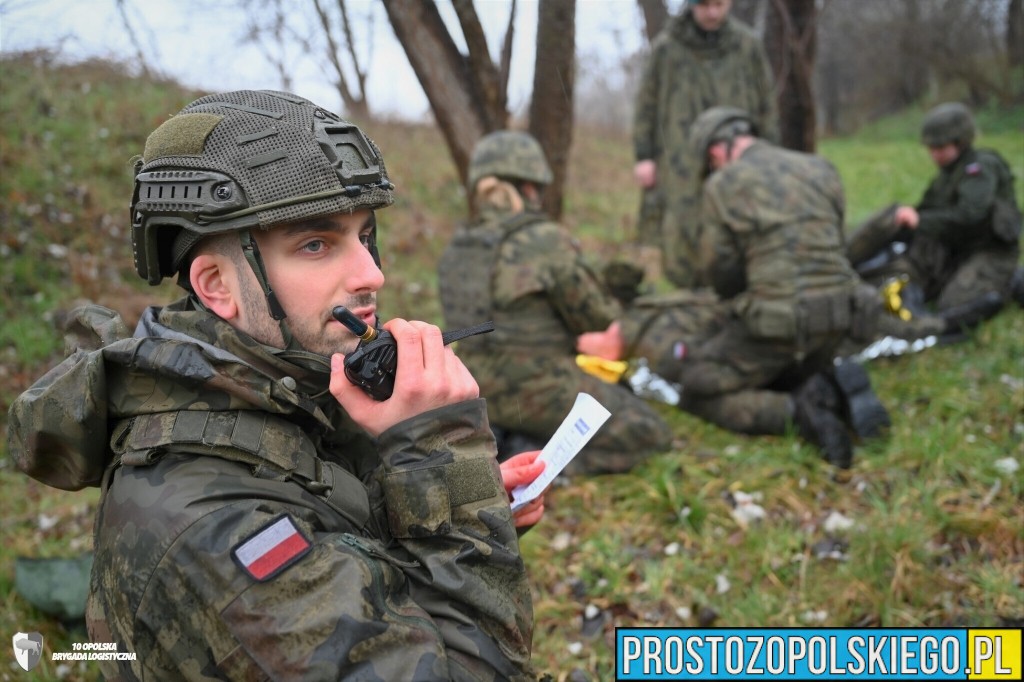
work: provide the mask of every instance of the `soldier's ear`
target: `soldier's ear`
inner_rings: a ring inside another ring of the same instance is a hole
[[[194,258],[191,264],[189,276],[193,291],[206,307],[222,318],[229,321],[238,317],[240,312],[240,284],[237,272],[230,258],[216,253],[202,253]]]

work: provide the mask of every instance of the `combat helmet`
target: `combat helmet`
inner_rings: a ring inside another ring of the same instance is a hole
[[[475,146],[469,166],[468,185],[472,190],[480,179],[489,176],[495,176],[505,179],[527,181],[543,185],[550,184],[554,177],[540,145],[534,137],[524,132],[504,130],[490,133],[481,138]]]
[[[939,147],[948,144],[954,144],[962,150],[970,146],[975,138],[976,128],[972,113],[966,106],[958,102],[948,102],[939,105],[930,110],[925,116],[921,131],[921,142],[930,147]]]
[[[757,135],[759,131],[748,113],[742,109],[726,106],[717,106],[708,109],[699,115],[690,128],[689,140],[692,152],[700,161],[702,174],[708,174],[707,151],[712,144],[723,141],[731,143],[734,138],[740,135]]]
[[[393,202],[392,188],[379,149],[357,126],[301,97],[277,91],[240,91],[210,95],[196,100],[158,127],[147,139],[142,158],[136,161],[135,187],[130,209],[133,255],[138,274],[152,285],[176,273],[192,247],[203,237],[234,231],[245,232],[337,213],[386,207]]]

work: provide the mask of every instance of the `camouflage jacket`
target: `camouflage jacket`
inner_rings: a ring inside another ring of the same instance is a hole
[[[842,229],[845,203],[840,177],[831,163],[821,157],[783,149],[762,141],[755,141],[741,156],[710,176],[704,186],[700,243],[701,260],[707,267],[704,277],[723,298],[733,298],[735,309],[750,325],[760,327],[765,336],[791,337],[802,314],[816,319],[808,321],[836,330],[847,324],[855,275],[844,253]],[[833,316],[847,316],[832,323],[816,318]]]
[[[492,318],[496,328],[494,333],[459,341],[460,356],[479,351],[491,353],[496,348],[524,348],[552,356],[573,356],[577,336],[583,332],[603,330],[621,314],[620,307],[585,261],[576,242],[564,227],[538,214],[526,215],[485,207],[479,220],[467,225],[447,249],[441,260],[439,275],[442,303],[449,324],[471,324],[471,320],[455,322],[449,319],[451,310],[473,307],[464,305],[462,298],[481,299],[479,315]]]
[[[917,231],[933,238],[963,256],[982,248],[1016,248],[1021,228],[1021,218],[1013,188],[1013,176],[1004,159],[995,151],[969,148],[953,163],[942,169],[930,184],[917,207],[920,219]]]
[[[49,483],[70,489],[102,482],[103,493],[96,522],[95,557],[87,618],[92,640],[117,642],[118,651],[136,653],[137,661],[104,663],[106,679],[248,679],[473,680],[530,679],[531,597],[482,399],[449,406],[403,421],[373,441],[351,423],[326,389],[325,358],[270,352],[213,315],[195,309],[186,301],[147,312],[133,338],[115,339],[116,318],[93,306],[82,314],[104,348],[80,349],[15,401],[11,409],[9,446],[20,468]]]
[[[696,161],[690,158],[688,138],[691,124],[704,110],[717,105],[738,107],[750,113],[763,138],[776,139],[778,118],[770,69],[760,40],[749,27],[732,18],[727,19],[720,30],[712,34],[701,32],[688,11],[675,17],[655,39],[638,88],[634,117],[634,150],[636,160],[652,159],[657,162],[660,182],[669,180],[669,173],[699,187]]]

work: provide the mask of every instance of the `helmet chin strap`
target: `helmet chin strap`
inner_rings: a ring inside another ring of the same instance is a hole
[[[242,251],[254,274],[265,296],[271,317],[278,322],[285,346],[284,350],[293,351],[306,351],[299,342],[295,340],[285,320],[287,316],[276,295],[270,286],[265,267],[257,243],[248,227],[239,231]]]

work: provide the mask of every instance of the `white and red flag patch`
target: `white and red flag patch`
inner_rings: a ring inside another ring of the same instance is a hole
[[[312,543],[297,527],[291,517],[286,514],[276,518],[233,549],[232,553],[237,563],[253,578],[258,581],[265,581],[276,576],[311,551]]]

